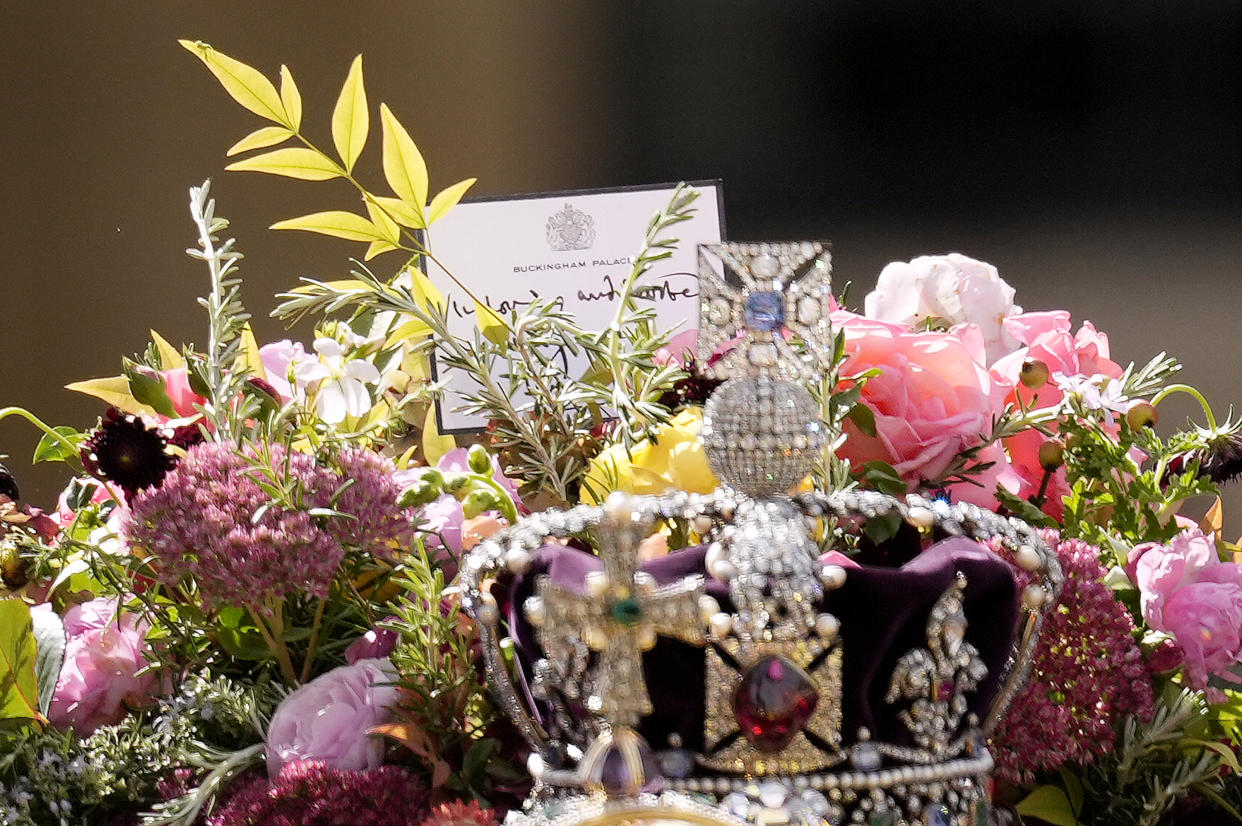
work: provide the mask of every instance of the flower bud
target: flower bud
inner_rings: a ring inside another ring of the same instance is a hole
[[[463,516],[467,519],[471,519],[486,511],[497,509],[499,503],[494,492],[483,488],[475,488],[462,501]]]
[[[1027,358],[1023,363],[1020,373],[1020,380],[1023,385],[1032,390],[1037,390],[1043,387],[1050,380],[1050,371],[1047,364],[1040,360]]]
[[[419,475],[419,479],[431,485],[439,490],[444,486],[444,475],[438,468],[432,467],[425,467],[420,470]]]
[[[479,474],[490,474],[491,468],[491,459],[485,447],[480,444],[475,444],[469,448],[467,459],[470,470]]]
[[[439,497],[440,491],[438,487],[424,480],[419,481],[403,490],[397,499],[397,503],[400,508],[416,507],[430,503]]]
[[[456,495],[463,492],[471,482],[471,478],[468,474],[454,471],[448,471],[443,474],[442,490],[448,494]]]
[[[1158,419],[1156,408],[1150,402],[1140,401],[1131,406],[1126,414],[1126,421],[1132,429],[1137,430],[1143,427],[1154,427]]]
[[[1040,445],[1037,456],[1040,466],[1046,471],[1053,471],[1060,467],[1064,464],[1064,443],[1059,439],[1050,439],[1045,441]]]

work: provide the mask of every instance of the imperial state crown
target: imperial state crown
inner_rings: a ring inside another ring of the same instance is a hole
[[[710,369],[726,381],[707,402],[701,436],[712,468],[724,484],[711,496],[672,491],[652,498],[615,493],[603,504],[535,514],[477,546],[465,561],[463,605],[478,623],[489,685],[530,746],[534,791],[517,820],[522,826],[676,820],[698,823],[905,826],[964,826],[989,822],[989,738],[1028,673],[1044,610],[1053,604],[1063,579],[1055,556],[1028,524],[963,503],[850,489],[788,495],[831,447],[831,437],[806,382],[822,376],[832,360],[830,254],[823,243],[707,245],[700,247],[700,347],[705,354],[731,347]],[[906,541],[848,558],[822,538],[857,532],[876,519],[901,522]],[[687,524],[703,543],[640,565],[639,544],[663,523]],[[588,539],[599,555],[565,545],[564,539]],[[1014,565],[1035,575],[1019,593]]]

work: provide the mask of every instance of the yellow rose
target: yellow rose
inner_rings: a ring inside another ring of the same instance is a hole
[[[581,500],[587,503],[596,503],[615,490],[639,494],[661,494],[671,488],[691,492],[710,493],[720,484],[709,467],[699,435],[702,424],[702,409],[697,407],[688,407],[659,428],[656,439],[635,446],[628,455],[623,444],[613,445],[596,456],[592,461],[583,482]]]

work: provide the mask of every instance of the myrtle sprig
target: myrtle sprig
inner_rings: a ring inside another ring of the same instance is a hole
[[[202,186],[190,188],[190,211],[199,234],[199,249],[187,249],[187,255],[207,263],[210,277],[210,292],[198,301],[207,311],[210,320],[208,346],[201,368],[208,401],[203,410],[217,438],[236,437],[234,423],[244,423],[253,411],[254,404],[242,392],[248,373],[241,355],[243,330],[250,317],[240,301],[241,279],[235,275],[243,255],[234,248],[235,239],[230,238],[221,243],[217,235],[229,226],[228,220],[215,216],[215,200],[209,197],[211,181],[207,180]]]

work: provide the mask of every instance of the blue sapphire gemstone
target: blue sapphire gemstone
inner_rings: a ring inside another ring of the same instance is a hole
[[[785,323],[786,317],[785,298],[782,293],[774,291],[757,291],[749,294],[746,298],[743,310],[743,317],[747,328],[751,330],[768,332],[781,330]]]

